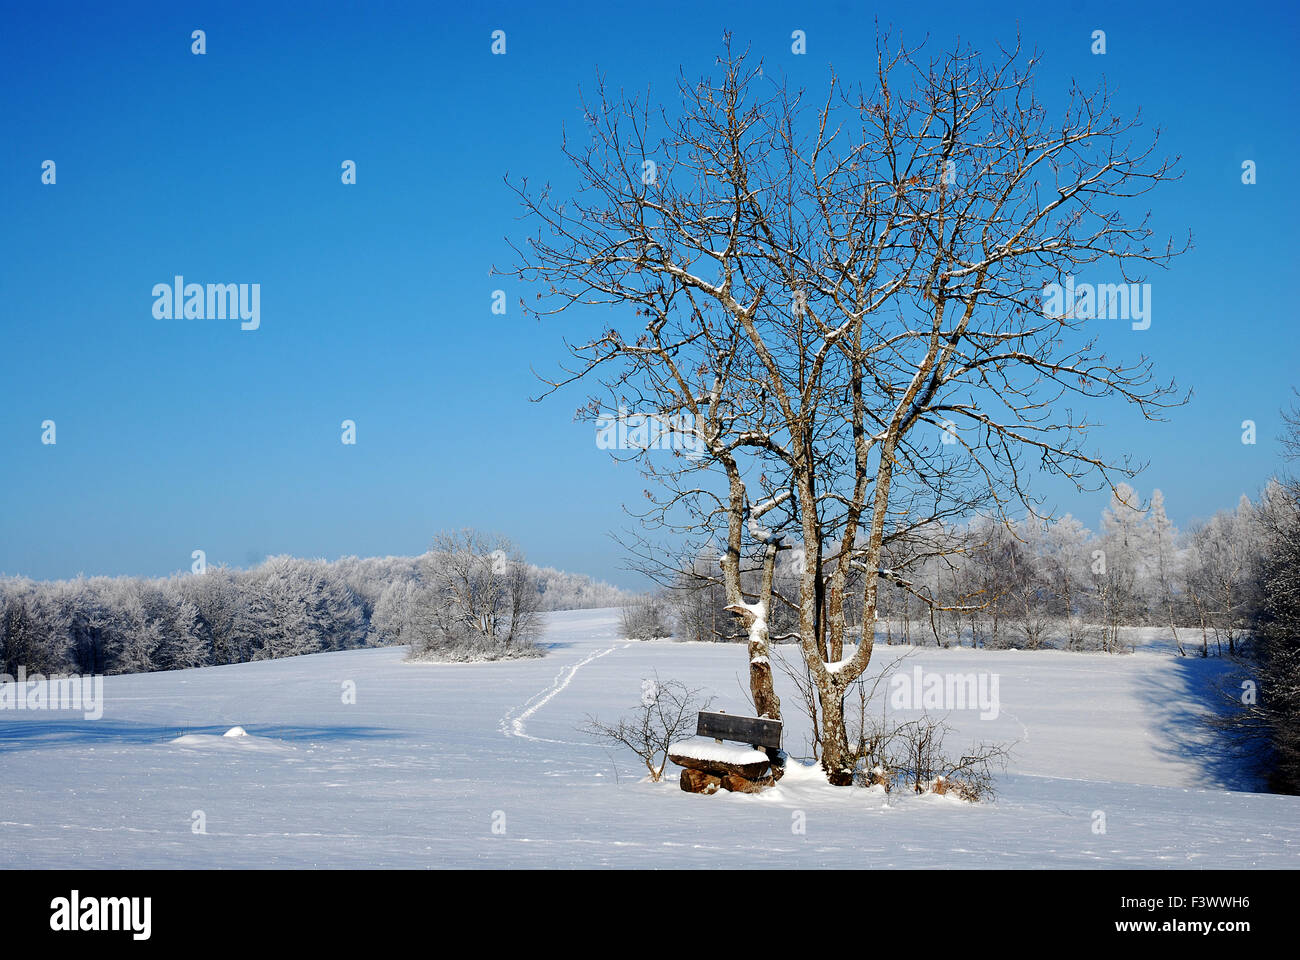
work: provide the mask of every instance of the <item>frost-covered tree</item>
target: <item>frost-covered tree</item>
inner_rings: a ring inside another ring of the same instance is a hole
[[[1053,599],[1052,607],[1060,618],[1058,629],[1068,649],[1081,649],[1091,644],[1094,630],[1089,619],[1094,606],[1092,589],[1094,582],[1091,570],[1090,533],[1079,520],[1067,514],[1055,522],[1048,525],[1040,542],[1042,562]]]
[[[30,611],[31,592],[19,588],[17,583],[11,581],[0,598],[0,672],[12,677],[16,676],[19,666],[31,671],[39,653],[40,639]]]
[[[367,628],[361,607],[352,591],[323,564],[284,556],[271,558],[255,573],[249,604],[249,613],[262,645],[253,653],[253,659],[268,659],[356,647],[363,643]]]
[[[201,619],[197,605],[187,600],[182,600],[177,607],[173,623],[173,635],[170,652],[172,665],[176,668],[182,669],[206,666],[211,662],[212,647],[206,624]]]
[[[621,626],[623,634],[626,638],[644,641],[665,639],[673,634],[665,597],[647,594],[640,597],[622,607],[621,616]]]
[[[419,588],[411,599],[409,619],[405,631],[415,656],[454,657],[533,655],[541,628],[540,613],[541,594],[535,576],[509,540],[469,530],[439,533],[424,560]]]
[[[516,549],[506,558],[505,581],[507,616],[504,643],[507,648],[521,647],[532,648],[536,639],[540,637],[543,629],[541,614],[542,604],[542,590],[534,572]]]
[[[156,669],[158,656],[163,645],[164,633],[163,625],[154,614],[152,599],[143,585],[124,580],[117,583],[110,607],[112,617],[109,629],[115,640],[115,661],[111,673],[130,673],[147,672]]]
[[[1104,648],[1111,651],[1120,650],[1120,628],[1137,622],[1144,611],[1143,598],[1140,588],[1146,555],[1147,530],[1144,524],[1146,512],[1135,489],[1127,483],[1119,483],[1113,490],[1109,505],[1102,513],[1099,541],[1093,564],[1094,581],[1104,634]]]
[[[1043,523],[1028,519],[1009,529],[1003,527],[1006,544],[1000,553],[1007,559],[1001,576],[1005,585],[999,604],[1004,627],[1000,635],[995,633],[995,645],[1014,646],[1025,649],[1037,649],[1045,644],[1054,623],[1053,598],[1042,540],[1044,536]]]
[[[619,607],[632,595],[627,591],[586,575],[566,572],[549,567],[529,567],[541,597],[541,610],[546,611]]]
[[[1259,675],[1259,698],[1247,714],[1262,721],[1272,753],[1270,784],[1275,790],[1300,794],[1300,477],[1292,476],[1272,482],[1261,499],[1255,522],[1265,548],[1260,567],[1261,597],[1252,610],[1252,625],[1256,638],[1254,660]],[[1300,405],[1283,412],[1285,431],[1282,440],[1284,454],[1291,463],[1300,462]]]
[[[178,593],[196,606],[210,636],[212,648],[211,659],[215,664],[232,664],[250,660],[261,642],[251,611],[251,595],[257,581],[255,573],[236,571],[224,566],[209,566],[204,574],[179,577],[176,582]]]
[[[1146,516],[1149,532],[1146,542],[1152,554],[1147,569],[1152,580],[1153,601],[1166,616],[1177,650],[1181,656],[1185,652],[1179,632],[1180,608],[1184,591],[1181,586],[1185,576],[1184,553],[1177,548],[1178,532],[1166,513],[1163,492],[1157,488],[1152,494],[1149,509]]]
[[[1190,534],[1190,567],[1187,578],[1188,594],[1202,630],[1202,656],[1209,656],[1209,635],[1214,637],[1218,653],[1226,641],[1228,653],[1234,656],[1247,627],[1247,622],[1259,597],[1259,532],[1254,506],[1243,494],[1235,510],[1218,512],[1207,522],[1193,529]]]
[[[371,633],[370,642],[377,644],[395,644],[408,642],[406,635],[406,627],[410,622],[413,605],[418,589],[416,582],[412,580],[390,582],[378,597],[371,619]]]

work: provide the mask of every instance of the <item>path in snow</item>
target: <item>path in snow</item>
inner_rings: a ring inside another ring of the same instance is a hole
[[[502,717],[499,726],[505,735],[518,737],[536,742],[563,743],[572,742],[531,736],[526,731],[526,722],[534,713],[567,687],[581,668],[594,660],[601,658],[619,648],[615,645],[587,656],[576,663],[562,669],[551,686],[533,697],[523,705],[523,712],[512,718],[512,714],[517,708],[513,708]]]

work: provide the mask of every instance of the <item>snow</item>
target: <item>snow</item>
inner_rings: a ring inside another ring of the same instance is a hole
[[[842,652],[842,659],[825,663],[828,673],[835,674],[846,668],[853,660],[857,651],[857,645],[847,645],[846,643]]]
[[[682,793],[669,763],[667,783],[652,784],[637,757],[593,742],[578,729],[589,714],[609,722],[640,704],[643,678],[679,678],[715,697],[713,708],[748,715],[746,650],[742,644],[622,642],[617,609],[548,614],[550,654],[544,659],[409,667],[403,648],[369,649],[185,671],[107,677],[103,719],[88,721],[78,713],[0,711],[0,868],[483,867],[820,867],[943,868],[984,867],[1300,867],[1300,798],[1240,792],[1245,778],[1209,749],[1199,719],[1222,662],[1172,656],[1160,631],[1137,632],[1139,652],[1131,655],[891,647],[878,638],[871,671],[901,655],[930,671],[999,673],[1001,708],[995,719],[980,720],[978,711],[951,712],[956,749],[975,739],[1018,741],[993,803],[830,786],[820,770],[792,760],[778,785],[757,795]],[[809,729],[793,685],[777,670],[788,753],[802,754]],[[1097,812],[1105,815],[1106,833],[1094,833]],[[207,833],[192,829],[199,810]],[[237,723],[247,736],[223,736]]]
[[[671,744],[669,753],[703,761],[724,762],[738,765],[770,762],[767,754],[750,746],[723,741],[719,743],[715,739],[697,736]]]

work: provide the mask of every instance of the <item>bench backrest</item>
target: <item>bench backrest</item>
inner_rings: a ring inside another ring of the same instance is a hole
[[[782,721],[702,711],[698,714],[697,735],[701,736],[747,743],[759,747],[781,748]]]

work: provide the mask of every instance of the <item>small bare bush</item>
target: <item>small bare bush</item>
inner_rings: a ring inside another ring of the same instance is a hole
[[[855,782],[860,786],[883,786],[888,793],[897,785],[918,793],[952,794],[970,802],[995,799],[994,768],[1004,769],[1011,745],[983,742],[972,745],[965,754],[955,756],[945,743],[953,729],[945,722],[927,715],[907,721],[890,720],[882,711],[879,717],[872,715],[870,708],[876,693],[892,671],[892,667],[869,683],[860,680],[856,685],[856,716],[849,724],[849,744],[854,758]]]
[[[581,732],[606,743],[630,749],[644,762],[652,782],[660,782],[666,766],[668,750],[671,744],[694,732],[698,712],[707,708],[713,700],[704,698],[700,689],[689,688],[683,683],[673,679],[661,681],[656,674],[653,678],[644,680],[641,704],[611,725],[590,715],[580,728]]]
[[[1009,749],[1008,745],[982,742],[971,747],[966,754],[954,756],[944,743],[953,730],[944,722],[926,715],[918,719],[896,723],[885,720],[868,722],[858,740],[860,751],[856,781],[863,786],[882,785],[888,791],[898,784],[916,793],[951,794],[972,802],[995,799],[996,794],[994,768],[1004,768]]]

